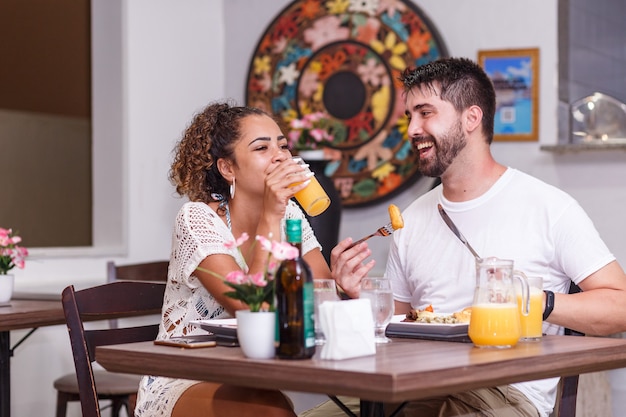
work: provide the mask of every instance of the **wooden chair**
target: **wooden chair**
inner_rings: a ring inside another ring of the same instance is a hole
[[[579,375],[570,376],[561,378],[557,390],[557,398],[554,410],[551,415],[553,417],[575,417],[576,413],[577,391],[578,387]],[[570,336],[584,336],[584,334],[570,329],[566,328],[564,334]],[[577,293],[582,291],[577,285],[571,282],[569,292],[570,294]]]
[[[112,374],[103,370],[94,370],[94,377],[102,399],[111,399],[112,417],[118,417],[120,408],[128,403],[129,396],[135,394],[140,377],[135,375]],[[117,280],[152,281],[167,282],[169,261],[156,261],[123,265],[116,265],[114,261],[109,261],[106,266],[107,270],[107,282],[113,282]],[[79,401],[79,388],[75,373],[70,373],[56,379],[53,385],[57,392],[57,398],[56,417],[65,417],[67,412],[67,406],[69,402]],[[108,322],[111,328],[117,328],[117,319],[113,319]]]
[[[112,260],[107,263],[107,282],[112,282],[118,280],[151,281],[166,282],[168,273],[169,261],[157,261],[123,265],[117,265]]]
[[[113,282],[119,280],[146,281],[161,282],[167,282],[168,271],[169,265],[169,261],[153,261],[140,263],[120,265],[114,263],[114,261],[108,261],[106,265],[107,271],[107,282]],[[109,320],[110,328],[117,328],[117,319]]]
[[[158,331],[158,319],[155,324],[131,327],[86,330],[83,325],[84,321],[98,321],[116,318],[142,316],[160,314],[165,290],[165,283],[126,281],[119,281],[77,291],[71,285],[63,290],[62,300],[74,361],[76,373],[65,377],[78,384],[78,398],[70,397],[70,401],[80,400],[83,417],[101,417],[99,400],[112,400],[112,415],[117,416],[121,407],[126,407],[129,417],[133,415],[139,381],[138,376],[96,371],[92,368],[96,346],[154,340]],[[59,390],[57,406],[57,416],[65,416],[67,402],[60,396],[71,397]]]

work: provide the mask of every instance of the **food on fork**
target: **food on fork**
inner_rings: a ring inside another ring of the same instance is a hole
[[[388,211],[390,216],[392,228],[396,230],[404,227],[404,223],[400,210],[396,205],[392,204],[391,203],[388,207]]]
[[[430,305],[423,310],[415,309],[411,309],[406,315],[405,319],[401,320],[404,322],[430,323],[449,324],[469,323],[471,315],[471,307],[464,308],[463,310],[451,314],[445,315],[435,313],[432,305]]]

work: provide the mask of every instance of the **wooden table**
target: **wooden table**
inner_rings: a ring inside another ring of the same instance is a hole
[[[65,320],[62,305],[60,300],[11,300],[8,306],[4,306],[0,307],[0,417],[10,417],[10,386],[11,382],[10,373],[10,359],[13,355],[14,349],[18,346],[39,327],[53,325],[64,324]],[[31,329],[25,336],[12,347],[10,344],[10,330]]]
[[[619,339],[565,336],[548,336],[538,343],[520,343],[513,349],[479,349],[467,343],[398,339],[387,345],[378,345],[376,355],[339,361],[321,360],[318,351],[312,360],[255,360],[245,358],[239,348],[222,347],[199,349],[186,349],[158,346],[148,342],[100,347],[96,348],[96,360],[109,371],[163,376],[228,383],[243,386],[350,396],[361,398],[361,415],[382,415],[382,402],[401,402],[478,388],[557,376],[566,376],[615,368],[626,367],[626,340]]]

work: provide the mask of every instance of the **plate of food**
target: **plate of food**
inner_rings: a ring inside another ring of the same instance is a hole
[[[403,315],[395,315],[392,319],[386,330],[386,336],[391,337],[420,338],[423,339],[457,341],[470,342],[468,331],[469,319],[471,315],[471,308],[466,308],[461,311],[452,313],[434,313],[431,307],[423,310],[412,310],[408,313]]]

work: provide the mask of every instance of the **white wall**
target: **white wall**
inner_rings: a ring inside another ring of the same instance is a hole
[[[175,198],[166,176],[172,148],[194,113],[209,101],[229,96],[243,102],[243,92],[250,56],[265,27],[289,0],[186,0],[182,2],[163,0],[94,0],[95,21],[118,18],[121,33],[107,33],[115,24],[94,25],[100,32],[93,35],[99,46],[94,52],[94,74],[94,134],[97,170],[96,191],[115,195],[116,186],[123,189],[122,209],[102,199],[96,209],[124,213],[124,219],[112,217],[124,226],[124,246],[85,257],[72,256],[40,257],[29,261],[25,270],[16,272],[18,288],[60,290],[68,283],[83,285],[104,280],[104,263],[114,253],[117,260],[129,262],[168,257],[172,221],[181,201]],[[545,144],[556,144],[557,86],[557,0],[531,0],[524,2],[504,2],[497,0],[416,0],[439,29],[451,55],[475,57],[479,49],[540,47],[541,53],[540,141]],[[621,242],[625,224],[622,207],[626,206],[626,187],[621,186],[626,173],[626,152],[591,152],[559,156],[539,150],[539,143],[497,143],[493,145],[495,156],[505,163],[535,175],[572,193],[590,213],[602,235],[622,263],[626,263],[626,246]],[[13,416],[52,415],[55,401],[52,382],[55,377],[73,370],[66,331],[63,325],[40,329],[16,351],[12,361]],[[360,237],[364,232],[360,223],[367,218],[369,224],[383,224],[389,221],[385,202],[368,208],[345,210],[340,236]],[[392,201],[403,208],[430,186],[429,181],[421,181]],[[388,240],[378,238],[371,241],[379,269],[384,269]],[[110,152],[120,137],[121,164],[107,163],[98,156]],[[22,330],[10,333],[14,344],[23,334]],[[79,416],[78,408],[73,407],[70,416]]]

